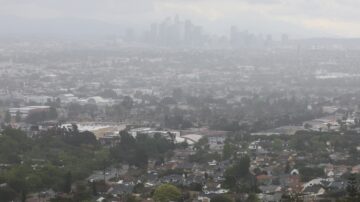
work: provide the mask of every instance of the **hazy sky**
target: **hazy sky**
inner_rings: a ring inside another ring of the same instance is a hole
[[[182,18],[189,18],[198,24],[204,25],[205,30],[214,31],[221,33],[228,33],[229,26],[236,25],[241,29],[247,30],[257,33],[280,33],[284,32],[301,36],[330,36],[353,37],[360,37],[360,0],[0,0],[0,16],[3,20],[0,19],[0,23],[9,25],[11,23],[5,21],[13,18],[27,20],[31,20],[32,24],[38,21],[53,21],[56,27],[56,19],[96,21],[110,24],[127,25],[132,24],[137,26],[141,25],[145,25],[153,21],[159,20],[167,16],[172,16],[177,14]]]

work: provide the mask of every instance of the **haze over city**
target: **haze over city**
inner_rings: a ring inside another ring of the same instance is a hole
[[[360,42],[360,2],[354,0],[0,0],[0,202],[360,202]]]
[[[0,34],[13,33],[21,34],[28,33],[44,34],[48,33],[59,35],[63,33],[80,34],[113,34],[128,27],[141,31],[148,25],[153,22],[159,21],[169,16],[179,15],[182,19],[189,19],[203,26],[206,31],[212,34],[226,34],[230,26],[234,25],[258,34],[277,34],[286,33],[298,37],[360,37],[359,20],[360,16],[357,9],[360,3],[355,0],[320,0],[316,1],[296,0],[291,1],[281,0],[226,0],[222,1],[212,0],[123,0],[119,1],[113,0],[79,0],[75,1],[67,0],[60,1],[50,0],[1,0],[0,16],[1,14],[0,25],[5,29],[1,29]]]

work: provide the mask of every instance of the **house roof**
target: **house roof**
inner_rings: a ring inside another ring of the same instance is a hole
[[[133,189],[134,186],[129,184],[116,184],[109,188],[110,189],[106,192],[109,194],[118,194],[122,195],[120,194],[132,193]]]
[[[269,180],[273,178],[272,176],[266,175],[260,175],[256,176],[256,179],[259,180]]]
[[[270,185],[266,186],[259,186],[259,189],[264,193],[272,193],[281,191],[281,187],[276,185]]]

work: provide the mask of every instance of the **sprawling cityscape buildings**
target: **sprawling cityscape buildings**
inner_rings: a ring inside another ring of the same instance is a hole
[[[0,46],[0,118],[2,126],[0,140],[0,196],[10,200],[20,200],[23,196],[28,201],[74,200],[107,201],[158,201],[160,187],[175,191],[175,200],[188,201],[246,201],[329,201],[347,197],[349,184],[359,172],[360,130],[359,95],[359,59],[357,42],[350,43],[346,40],[291,40],[285,34],[280,41],[274,41],[270,35],[261,40],[248,32],[239,31],[236,27],[231,27],[229,39],[232,45],[221,48],[206,47],[207,39],[200,27],[176,17],[151,26],[144,39],[152,43],[134,44],[134,35],[130,30],[122,43],[117,43],[112,39],[93,41],[63,41],[57,40],[41,41],[27,40],[1,41]],[[205,45],[200,48],[183,49],[174,47],[196,46]]]
[[[91,27],[75,37],[70,34],[71,29],[52,35],[18,34],[4,36],[0,30],[0,202],[238,202],[360,202],[360,40],[355,38],[296,38],[280,31],[271,33],[261,33],[246,29],[235,22],[220,33],[215,33],[195,20],[175,15],[140,27],[107,25],[113,28],[111,34],[95,34],[97,30]],[[315,25],[330,28],[339,24],[317,19]],[[300,22],[310,27],[315,23],[304,20]],[[1,12],[7,9],[11,1],[6,1]],[[267,1],[255,1],[262,8]],[[109,16],[103,13],[99,16],[105,20]],[[50,1],[55,5],[61,5],[60,1]],[[19,9],[28,15],[26,7]],[[58,14],[49,10],[50,16]],[[155,10],[152,3],[146,5]]]
[[[244,47],[251,48],[268,47],[279,43],[280,42],[287,42],[289,39],[288,35],[284,34],[274,37],[270,34],[257,34],[244,30],[239,27],[233,26],[229,27],[229,30],[224,35],[215,34],[210,31],[206,31],[202,26],[196,24],[190,20],[182,19],[177,15],[174,17],[168,17],[162,21],[153,23],[149,27],[148,29],[142,30],[136,30],[129,28],[124,31],[123,35],[118,38],[118,41],[135,43],[139,44],[156,46],[160,47],[197,48],[240,48]]]

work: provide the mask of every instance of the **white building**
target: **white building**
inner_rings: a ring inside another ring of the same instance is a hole
[[[226,136],[222,135],[211,135],[213,136],[208,136],[209,147],[211,150],[222,151],[223,149],[226,138]]]
[[[29,114],[33,112],[37,112],[46,111],[50,109],[50,106],[26,106],[28,107],[13,108],[9,108],[9,111],[12,117],[15,117],[18,112],[20,113],[21,118],[26,118]]]

